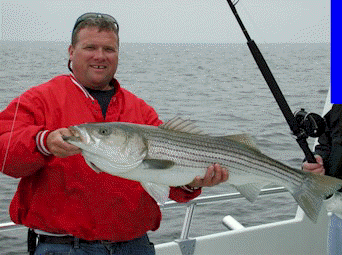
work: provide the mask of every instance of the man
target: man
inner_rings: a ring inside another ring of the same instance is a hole
[[[66,127],[87,122],[110,122],[119,121],[158,126],[162,123],[154,109],[128,91],[122,88],[114,76],[117,70],[119,49],[119,26],[115,19],[109,15],[96,13],[86,13],[77,19],[72,34],[72,42],[69,48],[69,69],[73,72],[69,75],[62,75],[29,90],[11,102],[7,108],[0,114],[0,157],[4,166],[3,173],[21,179],[16,193],[10,205],[10,214],[13,221],[31,228],[39,237],[38,246],[34,254],[47,254],[71,252],[67,254],[154,254],[154,248],[146,236],[147,231],[158,229],[161,218],[161,212],[156,202],[142,187],[140,183],[103,173],[98,174],[89,167],[80,154],[80,149],[63,141],[62,136],[72,135]],[[197,177],[185,187],[171,187],[169,198],[179,202],[186,202],[202,193],[200,187],[216,185],[228,179],[228,171],[216,164],[209,167],[204,178]]]
[[[342,115],[342,104],[334,104],[329,112],[324,117],[327,125],[325,133],[319,137],[318,144],[315,148],[316,159],[317,163],[313,163],[303,162],[303,170],[312,172],[317,174],[333,176],[342,179],[342,121],[341,123]],[[339,213],[332,214],[328,234],[328,254],[332,255],[335,254],[341,254],[342,246],[342,211]],[[326,203],[328,209],[330,201],[334,201],[328,199]]]

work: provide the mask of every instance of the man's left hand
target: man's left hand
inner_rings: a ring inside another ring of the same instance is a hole
[[[197,176],[192,182],[187,185],[191,187],[191,188],[202,187],[209,187],[214,186],[227,181],[229,177],[229,173],[227,169],[223,167],[222,167],[218,164],[214,164],[210,166],[209,166],[206,173],[204,177]]]

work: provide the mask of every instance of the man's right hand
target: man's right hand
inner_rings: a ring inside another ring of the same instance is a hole
[[[63,136],[71,136],[72,134],[69,129],[65,128],[61,128],[53,131],[48,135],[46,142],[49,151],[55,156],[60,158],[64,158],[70,156],[81,153],[81,149],[64,141],[62,137]]]

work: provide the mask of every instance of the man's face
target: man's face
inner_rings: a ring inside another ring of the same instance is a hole
[[[94,89],[103,90],[108,90],[112,88],[108,85],[117,70],[119,49],[117,35],[112,31],[108,31],[104,30],[100,32],[97,27],[87,27],[80,30],[78,34],[78,40],[75,46],[69,45],[69,54],[72,65],[73,72],[76,78],[83,86]]]

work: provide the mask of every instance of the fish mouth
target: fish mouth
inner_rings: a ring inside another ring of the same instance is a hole
[[[68,128],[69,130],[72,134],[71,136],[64,136],[63,139],[64,140],[71,143],[77,143],[88,144],[90,141],[90,139],[86,132],[76,126],[72,126]]]

